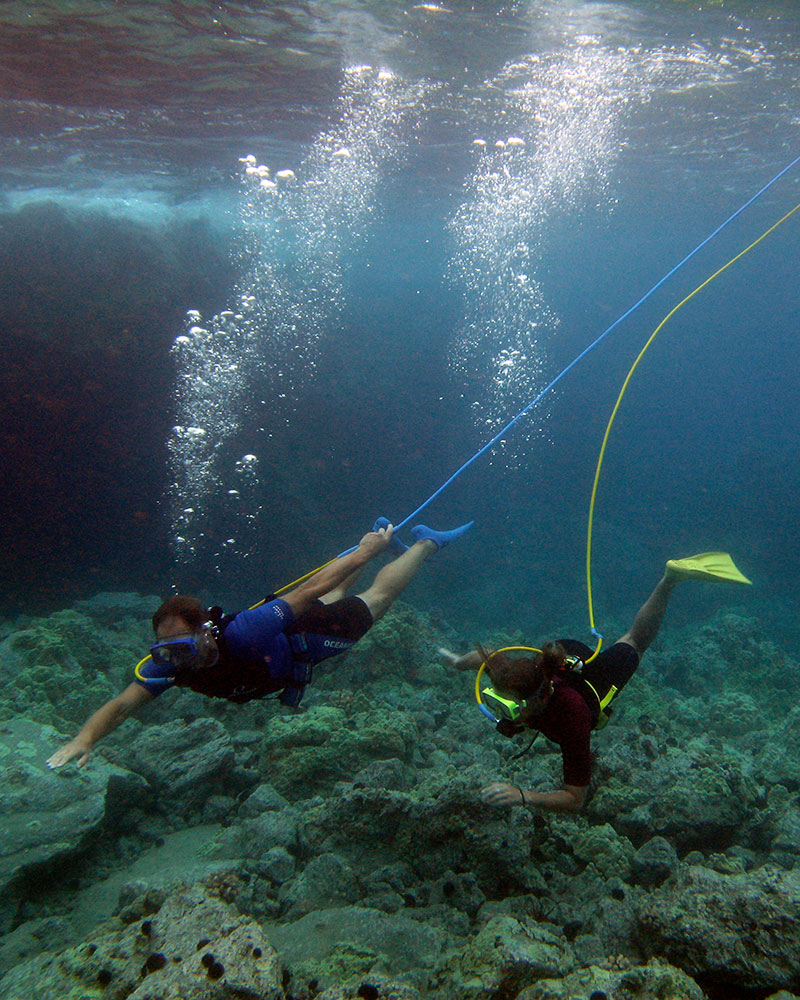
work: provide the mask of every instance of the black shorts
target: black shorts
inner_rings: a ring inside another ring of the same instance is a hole
[[[583,668],[581,675],[594,688],[601,700],[613,685],[620,692],[633,675],[638,666],[640,658],[635,648],[627,643],[618,642],[601,651],[594,660]],[[592,656],[594,651],[587,645],[577,640],[568,639],[559,641],[568,654],[578,656],[584,661]]]
[[[373,624],[373,617],[365,602],[359,596],[349,596],[327,605],[318,600],[308,609],[297,617],[285,631],[287,635],[303,633],[335,637],[355,642],[364,636]]]

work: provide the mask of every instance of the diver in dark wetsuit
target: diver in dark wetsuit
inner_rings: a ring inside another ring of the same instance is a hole
[[[480,649],[461,656],[441,648],[442,660],[460,670],[477,670],[484,664],[493,684],[491,695],[499,707],[508,706],[509,715],[499,720],[497,729],[505,735],[514,735],[526,728],[536,730],[561,747],[564,788],[544,793],[524,788],[507,782],[494,782],[481,789],[482,800],[492,805],[530,805],[561,812],[579,810],[585,802],[591,771],[590,734],[597,728],[607,702],[626,685],[661,626],[672,589],[681,579],[701,579],[749,584],[726,553],[707,553],[668,562],[663,578],[637,614],[631,628],[617,642],[590,660],[592,649],[575,639],[546,644],[536,657],[512,658],[503,650],[493,653]]]
[[[282,597],[267,601],[253,609],[223,618],[206,610],[196,598],[178,595],[165,601],[152,618],[157,641],[135,670],[136,679],[119,695],[105,704],[88,719],[78,734],[46,761],[54,769],[76,758],[79,767],[86,764],[93,746],[143,705],[172,686],[187,687],[209,696],[223,698],[237,703],[263,698],[279,691],[282,703],[296,707],[310,678],[312,664],[345,651],[382,617],[430,555],[465,532],[473,522],[450,531],[438,532],[419,524],[410,530],[414,543],[408,548],[393,537],[394,527],[382,517],[354,550],[333,561]],[[391,546],[401,554],[380,570],[371,586],[358,596],[344,596],[367,562]]]

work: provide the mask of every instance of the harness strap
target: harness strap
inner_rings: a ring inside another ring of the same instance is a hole
[[[291,669],[291,681],[284,689],[279,697],[281,703],[290,707],[297,707],[302,699],[305,688],[312,680],[313,664],[304,658],[308,650],[308,643],[304,633],[296,633],[287,637],[292,654]]]
[[[292,681],[284,688],[279,697],[280,703],[291,707],[296,707],[299,705],[304,693],[305,688],[312,678],[312,664],[293,661],[292,666]]]
[[[608,723],[608,715],[605,711],[618,691],[618,687],[614,685],[611,686],[605,696],[601,699],[594,685],[583,677],[581,678],[591,690],[597,699],[599,707],[598,719],[594,730],[602,729]]]

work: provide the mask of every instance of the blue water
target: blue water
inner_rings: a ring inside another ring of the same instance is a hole
[[[0,326],[5,344],[0,412],[5,470],[0,543],[5,613],[55,608],[107,588],[165,594],[175,585],[234,605],[279,586],[357,541],[378,514],[402,520],[670,268],[800,152],[796,102],[799,14],[794,4],[548,3],[418,5],[403,9],[368,3],[173,5],[84,3],[62,15],[59,4],[4,3],[0,119]],[[636,375],[617,420],[600,482],[594,544],[597,624],[624,619],[670,555],[727,548],[757,584],[747,604],[774,627],[791,631],[796,572],[798,229],[797,216],[685,307],[664,329]],[[437,527],[476,518],[472,546],[450,553],[409,595],[472,631],[495,621],[585,623],[584,549],[589,492],[603,429],[626,371],[651,331],[680,299],[800,201],[800,167],[771,189],[617,329],[491,453],[466,471],[422,516]],[[269,169],[270,190],[245,173],[248,154]],[[172,346],[194,326],[211,332],[181,348]],[[173,428],[200,428],[192,445]],[[707,603],[675,613],[703,615]]]

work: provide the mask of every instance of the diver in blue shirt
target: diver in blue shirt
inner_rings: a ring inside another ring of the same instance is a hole
[[[473,522],[441,533],[420,524],[411,529],[413,544],[407,547],[394,537],[394,527],[382,517],[354,550],[331,562],[285,595],[234,615],[221,616],[218,609],[206,610],[198,599],[180,594],[165,601],[152,618],[157,642],[136,668],[135,679],[123,692],[95,711],[75,737],[49,757],[47,764],[55,769],[76,758],[79,767],[86,763],[94,745],[141,707],[172,686],[187,687],[209,696],[240,703],[279,693],[282,703],[296,707],[311,676],[312,665],[349,648],[383,616],[429,556],[465,532]],[[357,596],[344,596],[365,565],[389,546],[401,554],[380,570],[371,586]]]

